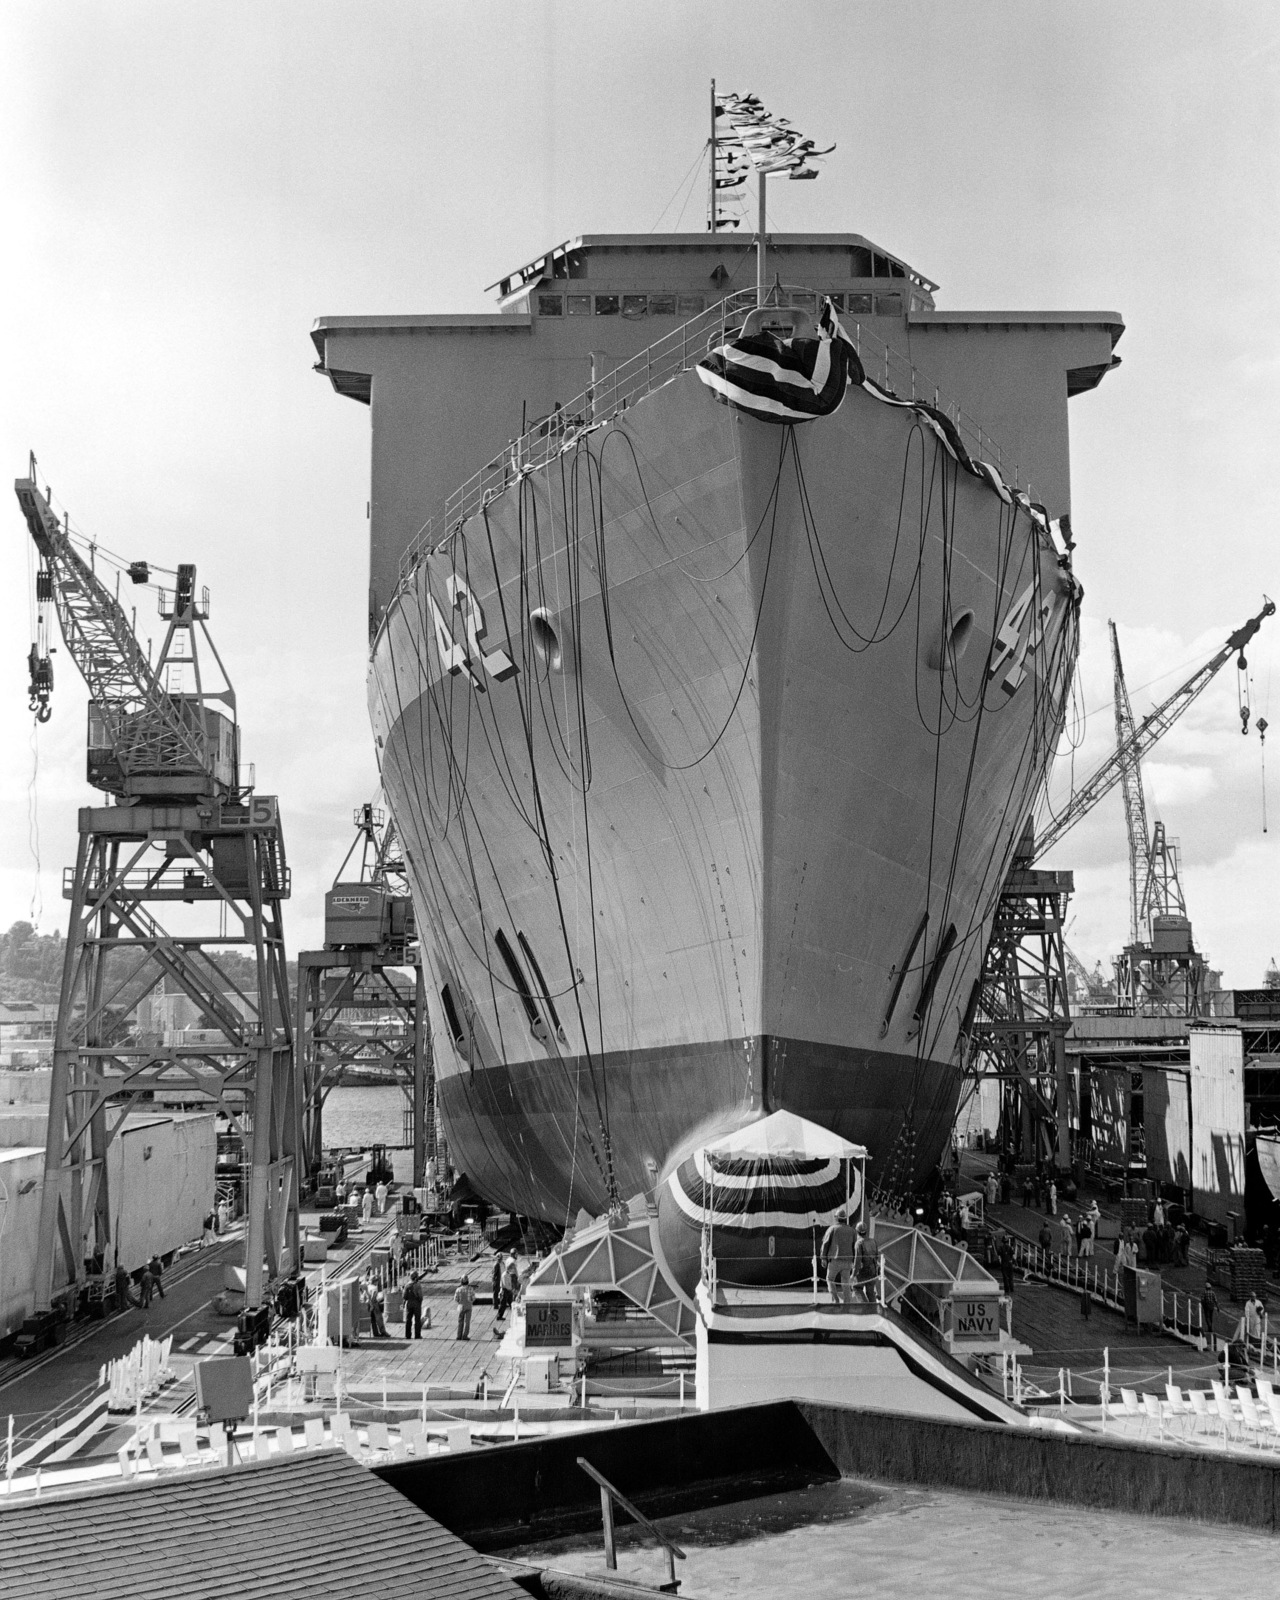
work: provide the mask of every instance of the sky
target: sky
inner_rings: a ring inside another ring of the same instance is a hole
[[[1085,589],[1079,701],[1088,714],[1052,783],[1057,800],[1106,756],[1114,738],[1107,619],[1115,620],[1137,715],[1174,688],[1280,585],[1276,468],[1280,434],[1280,9],[1266,3],[920,0],[759,3],[471,3],[7,0],[1,11],[0,193],[10,242],[1,265],[10,312],[0,380],[0,467],[23,476],[30,449],[76,525],[127,560],[193,561],[212,594],[211,628],[238,692],[244,748],[261,792],[279,794],[295,890],[285,918],[291,950],[321,943],[322,897],[351,840],[351,812],[378,787],[364,698],[369,414],[315,375],[308,330],[317,315],[491,310],[483,286],[568,236],[674,226],[706,131],[709,82],[751,93],[835,151],[816,184],[770,186],[771,224],[780,231],[860,231],[941,284],[940,309],[1108,309],[1124,314],[1123,365],[1071,406],[1076,571]],[[1263,834],[1261,746],[1240,735],[1234,665],[1224,670],[1146,763],[1148,807],[1181,842],[1184,887],[1197,938],[1229,986],[1256,987],[1280,942],[1280,617],[1249,648],[1252,711],[1274,720],[1269,832]],[[76,808],[95,798],[83,781],[85,693],[65,650],[55,657],[54,719],[34,733],[25,698],[32,572],[26,528],[14,501],[0,530],[0,928],[19,918],[63,927],[62,868],[74,860]],[[1116,793],[1065,838],[1046,863],[1076,871],[1069,942],[1091,967],[1127,940],[1127,843]],[[704,186],[693,179],[680,227],[705,226]],[[160,636],[142,589],[139,634]]]

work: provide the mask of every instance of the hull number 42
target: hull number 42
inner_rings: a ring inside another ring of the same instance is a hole
[[[462,625],[462,642],[456,640],[450,623],[430,593],[427,599],[442,667],[453,676],[466,672],[474,688],[482,693],[486,692],[485,674],[500,683],[515,676],[519,670],[505,650],[497,648],[486,651],[481,644],[487,634],[483,608],[463,579],[451,574],[446,583],[451,612],[458,611]]]

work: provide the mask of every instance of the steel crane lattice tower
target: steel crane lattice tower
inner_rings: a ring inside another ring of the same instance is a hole
[[[37,1260],[36,1319],[51,1320],[55,1295],[74,1304],[89,1278],[143,1264],[121,1259],[108,1189],[106,1150],[138,1102],[164,1096],[219,1107],[247,1153],[246,1294],[239,1341],[246,1348],[264,1333],[268,1285],[298,1270],[298,1108],[281,910],[290,888],[277,800],[240,783],[235,696],[207,629],[208,593],[196,589],[194,566],[180,566],[172,591],[161,590],[159,613],[169,626],[153,667],[126,616],[38,485],[34,459],[14,487],[41,562],[36,582],[41,624],[30,656],[32,711],[47,721],[52,680],[47,612],[55,607],[64,642],[90,690],[86,778],[115,802],[80,810],[77,863],[63,881],[71,905],[55,1036]],[[197,1039],[164,1026],[167,1002],[183,996],[201,1025]],[[151,1013],[151,1024],[131,1033],[121,1026],[119,1001],[124,997]],[[227,952],[250,957],[250,981],[228,971]],[[127,569],[134,582],[149,582],[150,568],[138,561]],[[222,687],[211,684],[201,648],[212,656]]]

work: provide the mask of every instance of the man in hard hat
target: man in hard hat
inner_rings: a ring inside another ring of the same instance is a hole
[[[833,1303],[849,1304],[852,1298],[852,1272],[858,1233],[849,1221],[846,1207],[839,1212],[824,1234],[821,1246],[821,1256],[826,1264],[827,1283]]]

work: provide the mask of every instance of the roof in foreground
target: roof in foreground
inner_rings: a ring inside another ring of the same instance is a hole
[[[335,1450],[285,1460],[214,1470],[0,1509],[0,1596],[5,1600],[135,1600],[140,1595],[152,1600],[323,1600],[368,1588],[370,1563],[377,1570],[372,1585],[380,1600],[402,1600],[429,1595],[435,1600],[518,1600],[523,1592],[478,1554],[369,1471]]]

